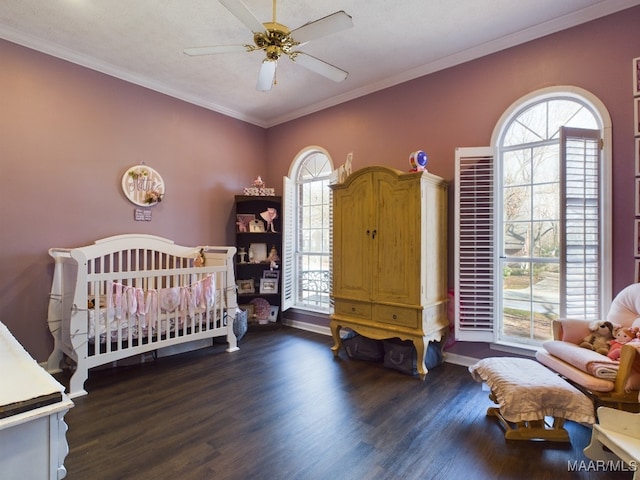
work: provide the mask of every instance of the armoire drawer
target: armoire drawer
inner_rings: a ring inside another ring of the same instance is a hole
[[[374,305],[374,313],[373,317],[374,321],[389,324],[414,328],[418,328],[420,319],[420,310],[415,309],[381,305]]]
[[[355,317],[365,319],[371,319],[371,304],[353,301],[336,300],[335,307],[335,313],[341,315]]]

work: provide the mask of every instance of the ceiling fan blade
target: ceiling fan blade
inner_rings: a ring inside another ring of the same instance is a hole
[[[270,91],[274,83],[277,61],[268,60],[264,60],[262,63],[256,87],[257,91]]]
[[[309,41],[318,38],[347,29],[353,27],[352,17],[343,11],[339,11],[306,24],[291,31],[290,36],[297,42],[301,44]]]
[[[264,26],[246,6],[241,0],[219,0],[220,3],[228,9],[231,13],[254,33],[265,33],[266,31]]]
[[[186,55],[193,56],[228,53],[245,52],[250,51],[247,46],[243,45],[220,45],[216,46],[209,46],[199,47],[185,48],[183,51]]]
[[[296,51],[289,55],[292,61],[310,70],[336,82],[340,82],[346,79],[348,75],[348,72],[310,55]]]

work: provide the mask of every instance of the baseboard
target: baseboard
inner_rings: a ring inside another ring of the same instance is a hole
[[[328,326],[324,326],[283,318],[282,322],[284,326],[285,325],[295,328],[320,334],[330,336],[331,332]]]
[[[468,367],[473,365],[478,362],[478,359],[471,357],[466,356],[453,353],[449,353],[445,351],[444,361],[447,363]]]

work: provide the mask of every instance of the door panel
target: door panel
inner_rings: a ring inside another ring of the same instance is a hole
[[[376,235],[373,240],[374,256],[378,261],[373,283],[373,297],[376,301],[414,305],[420,304],[420,220],[420,176],[418,175],[413,179],[398,182],[396,178],[388,174],[380,173],[375,176],[374,187],[378,200],[377,209]]]
[[[369,301],[372,271],[371,231],[373,227],[371,183],[369,176],[355,178],[348,189],[334,189],[334,210],[333,214],[334,226],[333,243],[338,247],[334,249],[333,266],[334,292],[338,292],[341,297]]]

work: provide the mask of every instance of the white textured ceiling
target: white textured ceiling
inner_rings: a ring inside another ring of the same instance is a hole
[[[269,127],[336,104],[639,4],[638,0],[278,0],[277,21],[292,29],[342,9],[353,17],[354,28],[311,41],[299,49],[348,71],[350,76],[342,83],[335,83],[283,58],[278,62],[277,85],[269,92],[256,92],[256,80],[263,56],[262,52],[246,52],[190,57],[183,54],[183,47],[252,43],[252,33],[216,0],[0,0],[0,38],[32,48],[260,126]],[[244,0],[245,5],[264,23],[272,20],[272,0]]]

